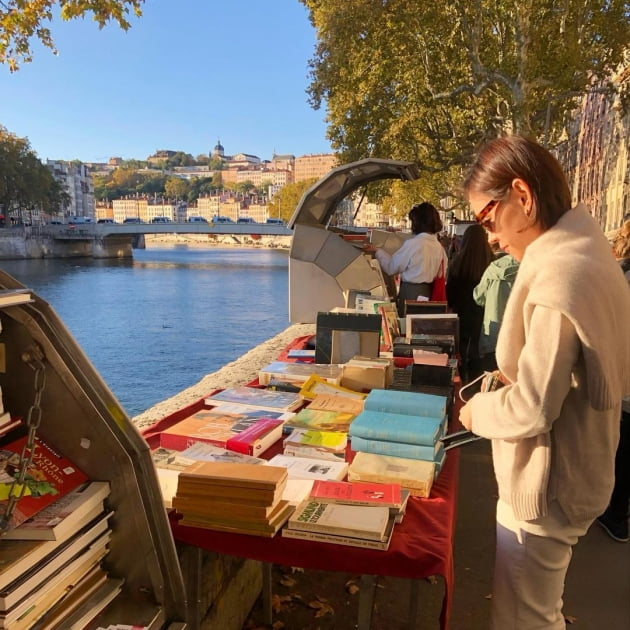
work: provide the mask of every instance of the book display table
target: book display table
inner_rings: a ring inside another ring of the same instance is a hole
[[[449,451],[446,461],[431,490],[430,498],[410,498],[403,521],[395,526],[388,551],[367,549],[306,540],[288,539],[279,534],[270,538],[228,533],[180,525],[178,514],[173,511],[168,515],[175,541],[192,547],[217,553],[260,561],[267,564],[263,579],[263,587],[266,621],[270,623],[271,609],[271,563],[314,570],[348,572],[362,575],[362,586],[360,593],[358,629],[368,630],[370,626],[375,576],[395,577],[412,580],[410,620],[413,624],[417,604],[417,581],[432,576],[443,576],[445,591],[440,617],[440,628],[447,629],[454,588],[453,548],[455,529],[459,463],[459,452],[454,449]],[[159,444],[159,431],[203,407],[205,403],[201,400],[165,418],[143,433],[152,448]],[[195,603],[198,599],[195,593],[189,593],[188,602],[190,614],[188,620],[191,630],[195,630]],[[282,450],[279,442],[263,455],[268,459]],[[201,575],[189,576],[189,583],[200,584]],[[355,454],[349,450],[347,458],[350,462]]]

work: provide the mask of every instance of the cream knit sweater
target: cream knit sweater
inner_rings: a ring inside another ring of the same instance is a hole
[[[501,499],[509,504],[519,520],[530,520],[546,515],[548,502],[556,498],[572,525],[582,525],[602,513],[608,503],[614,479],[614,457],[619,435],[620,404],[622,396],[630,392],[630,293],[623,275],[601,230],[584,206],[580,205],[566,213],[555,226],[536,239],[527,249],[507,305],[497,344],[497,363],[511,384],[497,391],[476,395],[471,401],[472,431],[493,441],[493,461]]]

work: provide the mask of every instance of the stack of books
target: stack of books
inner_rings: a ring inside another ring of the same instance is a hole
[[[342,371],[340,364],[317,363],[287,362],[275,361],[261,368],[258,373],[258,380],[261,385],[268,385],[272,380],[276,380],[299,385],[303,384],[309,377],[315,374],[330,383],[339,385]]]
[[[122,589],[122,580],[110,578],[100,564],[107,554],[111,535],[109,520],[112,514],[106,509],[105,501],[111,491],[108,483],[85,481],[71,490],[60,488],[55,500],[13,528],[6,531],[0,546],[0,627],[14,630],[66,628],[74,627],[71,619],[78,615],[89,623]],[[40,453],[43,458],[39,472],[45,471],[47,456]],[[74,466],[62,457],[67,469]],[[55,462],[61,461],[57,455]]]
[[[372,493],[353,492],[359,485],[344,483],[344,488],[351,487],[351,492],[345,489],[338,491],[319,484],[328,482],[315,482],[311,491],[311,496],[298,506],[287,522],[287,526],[282,531],[283,537],[311,540],[336,544],[386,550],[389,546],[395,522],[395,513],[401,509],[401,500],[400,486],[395,487],[382,485],[382,489]],[[376,487],[382,484],[369,484]],[[353,501],[353,495],[359,498]]]
[[[268,537],[273,537],[287,519],[293,508],[282,496],[288,477],[286,468],[277,466],[219,462],[213,461],[198,461],[179,473],[177,492],[172,501],[174,508],[184,516],[180,524],[214,530]]]
[[[445,452],[440,441],[447,429],[447,397],[415,392],[404,392],[393,390],[372,390],[364,402],[364,410],[353,422],[350,427],[352,449],[357,452],[430,462],[438,473],[445,459]]]

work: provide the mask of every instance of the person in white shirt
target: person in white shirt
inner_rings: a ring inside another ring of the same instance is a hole
[[[489,240],[521,262],[506,308],[497,341],[496,358],[504,388],[477,394],[460,410],[460,420],[465,428],[492,441],[493,465],[498,487],[496,548],[491,620],[492,630],[559,630],[567,627],[561,610],[564,581],[574,545],[607,506],[613,486],[615,453],[619,439],[621,399],[630,392],[630,291],[600,227],[583,204],[571,207],[571,192],[557,159],[533,140],[514,135],[493,140],[483,147],[462,186],[476,219],[489,232]]]
[[[367,243],[363,249],[366,253],[373,253],[386,274],[393,276],[400,273],[401,277],[397,300],[398,316],[404,317],[405,300],[416,300],[419,296],[430,298],[433,282],[443,263],[443,271],[445,275],[448,261],[446,253],[437,236],[442,229],[442,222],[436,208],[430,202],[423,202],[412,207],[408,215],[414,237],[405,240],[399,249],[392,255],[383,249]]]

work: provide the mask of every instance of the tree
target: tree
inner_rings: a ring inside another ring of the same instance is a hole
[[[8,131],[0,125],[0,211],[6,216],[13,214],[23,219],[26,212],[31,213],[36,207],[52,214],[59,212],[67,205],[69,199],[68,195],[54,178],[49,168],[42,163],[31,149],[27,139],[18,137]]]
[[[269,216],[282,218],[284,221],[288,221],[292,216],[305,191],[315,183],[316,179],[312,178],[283,186],[268,204],[268,210]]]
[[[166,181],[164,188],[165,194],[169,199],[182,199],[187,196],[189,189],[189,184],[187,180],[177,177],[169,177]]]
[[[139,17],[144,0],[3,0],[0,4],[0,63],[7,64],[12,72],[18,70],[20,63],[27,63],[32,60],[31,43],[34,38],[38,39],[44,46],[56,52],[51,32],[47,25],[53,19],[53,9],[58,3],[62,19],[69,20],[90,14],[101,29],[110,21],[116,22],[124,31],[130,28],[129,18],[131,13]]]
[[[344,163],[370,156],[415,160],[431,188],[431,196],[443,196],[453,189],[463,166],[469,163],[476,146],[488,139],[509,132],[521,132],[554,143],[561,135],[576,98],[586,93],[600,80],[605,86],[612,70],[616,67],[630,38],[630,24],[627,0],[452,0],[445,3],[421,3],[414,0],[300,0],[310,11],[311,21],[317,30],[318,44],[311,65],[310,103],[317,109],[326,103],[329,123],[328,136]]]

